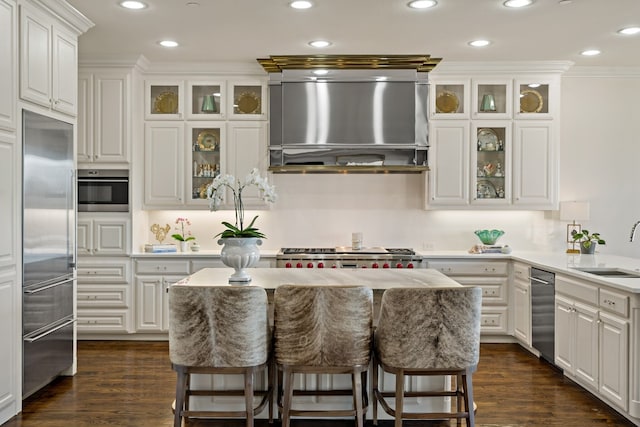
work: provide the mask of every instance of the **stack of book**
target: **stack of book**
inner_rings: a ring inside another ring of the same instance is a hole
[[[162,253],[177,252],[177,246],[174,244],[146,244],[144,248],[144,251],[150,253]]]
[[[502,251],[503,245],[482,245],[481,248],[481,252],[484,253],[501,253]]]

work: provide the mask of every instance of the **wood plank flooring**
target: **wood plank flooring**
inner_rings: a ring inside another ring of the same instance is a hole
[[[61,378],[24,401],[23,412],[6,423],[2,427],[122,426],[161,427],[172,425],[171,403],[174,398],[175,375],[170,368],[167,342],[97,341],[81,341],[78,345],[78,375]],[[477,421],[478,427],[589,426],[634,426],[589,393],[566,379],[557,371],[514,344],[482,344],[479,369],[473,377],[475,400],[478,405]],[[346,421],[294,421],[292,427],[352,427],[354,422]],[[241,421],[210,421],[190,424],[195,426],[244,427]],[[405,426],[434,426],[426,422],[405,422]],[[266,421],[258,421],[255,426],[267,427]],[[386,421],[381,427],[392,425]],[[370,419],[366,426],[372,426]]]

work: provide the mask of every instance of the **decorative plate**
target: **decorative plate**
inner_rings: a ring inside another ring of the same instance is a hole
[[[497,151],[499,148],[499,139],[497,135],[493,129],[487,128],[482,128],[478,130],[477,136],[478,146],[478,151]]]
[[[435,102],[436,108],[437,113],[453,113],[457,112],[459,105],[459,101],[457,96],[454,92],[443,90],[437,97]]]
[[[204,130],[199,133],[197,139],[198,145],[201,151],[212,151],[216,149],[219,143],[218,138],[213,132],[212,130]]]
[[[498,197],[495,186],[491,182],[487,180],[480,180],[477,184],[477,198],[496,198]]]
[[[529,113],[538,113],[542,110],[543,106],[543,98],[541,94],[535,90],[529,89],[527,90],[523,90],[520,95],[520,112]]]
[[[155,99],[154,104],[153,113],[160,114],[178,114],[178,95],[173,92],[167,91],[159,94]]]
[[[254,92],[246,91],[248,92],[243,92],[238,95],[235,100],[235,106],[238,113],[247,114],[260,114],[260,100],[258,96]]]

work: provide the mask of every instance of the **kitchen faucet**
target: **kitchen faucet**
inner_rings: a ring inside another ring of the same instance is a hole
[[[634,240],[636,229],[637,227],[640,223],[640,221],[637,221],[632,227],[630,237],[630,242],[633,242]]]

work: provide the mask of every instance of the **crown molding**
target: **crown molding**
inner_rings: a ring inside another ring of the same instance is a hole
[[[544,73],[563,73],[570,69],[573,65],[572,61],[493,61],[489,62],[453,61],[447,61],[443,60],[432,72],[433,75],[467,75],[471,73],[475,75],[490,74],[494,75],[499,74],[511,75],[515,74]]]
[[[580,66],[571,68],[563,77],[579,78],[583,77],[588,78],[636,78],[640,77],[640,67],[599,67]]]
[[[96,25],[79,11],[64,0],[29,0],[30,2],[43,8],[62,20],[74,30],[79,35],[84,33]]]

